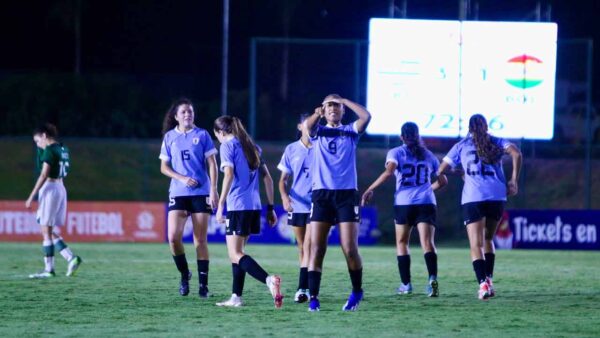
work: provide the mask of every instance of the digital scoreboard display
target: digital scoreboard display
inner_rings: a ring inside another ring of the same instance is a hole
[[[474,114],[482,114],[487,118],[491,133],[504,138],[547,139],[553,138],[557,27],[556,23],[474,22],[390,19],[372,19],[370,23],[367,98],[367,107],[372,114],[372,119],[367,131],[371,134],[398,135],[403,122],[412,121],[418,124],[422,136],[435,136],[450,137],[465,136],[468,131],[468,119]]]

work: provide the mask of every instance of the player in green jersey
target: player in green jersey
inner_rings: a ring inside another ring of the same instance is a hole
[[[38,149],[37,163],[40,174],[24,206],[29,209],[35,196],[39,193],[38,198],[39,204],[36,217],[40,225],[43,238],[43,246],[45,269],[39,273],[31,274],[29,278],[49,278],[55,276],[54,267],[54,255],[55,247],[68,262],[67,276],[73,276],[82,262],[81,258],[75,255],[65,243],[60,235],[54,231],[54,227],[64,226],[66,219],[67,194],[62,180],[69,173],[70,161],[68,148],[57,141],[58,132],[56,127],[48,122],[34,130],[33,139]]]

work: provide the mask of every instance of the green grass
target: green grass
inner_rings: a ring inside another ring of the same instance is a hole
[[[321,293],[321,313],[308,313],[306,304],[294,304],[292,300],[297,281],[297,263],[295,249],[291,246],[263,246],[250,244],[247,250],[268,272],[282,274],[286,302],[281,310],[275,310],[266,287],[248,276],[243,297],[246,304],[243,308],[218,308],[213,304],[230,296],[231,281],[230,267],[224,245],[211,244],[210,288],[213,295],[209,300],[199,299],[193,291],[188,297],[178,296],[178,276],[166,244],[72,244],[73,250],[84,258],[84,262],[76,277],[65,278],[66,262],[57,255],[57,277],[50,280],[28,280],[27,275],[40,269],[42,265],[40,244],[28,243],[3,243],[0,247],[0,337],[37,336],[105,337],[110,336],[201,336],[205,337],[266,336],[284,337],[289,336],[360,336],[364,337],[403,336],[423,337],[432,336],[521,336],[550,337],[597,336],[600,327],[597,314],[600,297],[597,292],[600,269],[598,252],[551,251],[502,251],[498,253],[495,283],[499,296],[486,302],[476,299],[476,286],[467,248],[439,248],[439,256],[441,296],[434,300],[423,295],[426,273],[420,249],[414,247],[412,272],[415,295],[397,296],[394,291],[399,282],[394,249],[390,247],[363,247],[365,299],[357,313],[344,313],[340,310],[351,287],[340,247],[331,247],[326,258]],[[189,261],[196,281],[195,264]],[[188,256],[194,251],[187,246]]]

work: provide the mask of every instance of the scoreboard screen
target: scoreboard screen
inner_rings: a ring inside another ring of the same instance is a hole
[[[370,19],[367,106],[372,115],[372,119],[367,131],[371,134],[399,135],[401,124],[408,121],[418,123],[422,136],[454,137],[467,135],[468,130],[468,119],[474,114],[482,114],[487,118],[491,133],[499,137],[549,140],[553,138],[557,27],[554,23],[472,22],[393,19]]]

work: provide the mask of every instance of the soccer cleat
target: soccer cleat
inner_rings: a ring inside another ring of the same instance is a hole
[[[413,290],[412,284],[410,283],[405,284],[401,283],[399,287],[397,289],[397,294],[411,294]]]
[[[232,294],[230,299],[229,299],[225,301],[216,303],[216,306],[225,307],[239,307],[243,306],[243,304],[242,297],[235,294]]]
[[[199,287],[199,297],[202,298],[208,298],[210,295],[208,288],[206,285],[202,285],[202,283]]]
[[[495,295],[495,289],[493,285],[493,282],[491,277],[486,277],[486,283],[488,284],[489,290],[489,297],[494,297]]]
[[[192,273],[193,272],[189,271],[187,276],[182,276],[180,282],[179,292],[181,296],[187,296],[189,293],[189,281],[192,277]]]
[[[433,278],[432,277],[429,281],[427,286],[426,287],[426,293],[428,297],[438,297],[439,295],[439,286],[437,280]]]
[[[294,301],[297,303],[303,303],[309,300],[309,293],[307,289],[298,289],[296,293],[295,294]]]
[[[485,281],[481,283],[478,292],[478,298],[481,300],[487,300],[490,296],[489,286],[487,282],[486,283]]]
[[[43,271],[38,273],[32,274],[29,275],[29,278],[34,279],[43,279],[55,277],[55,273],[52,269],[52,271]]]
[[[309,304],[308,312],[319,312],[320,310],[320,303],[318,299],[319,298],[311,298]]]
[[[347,302],[344,305],[342,309],[344,311],[355,311],[357,310],[359,305],[363,298],[363,292],[362,290],[358,292],[352,292],[348,298]]]
[[[281,293],[281,277],[277,275],[272,275],[274,276],[268,276],[266,280],[266,283],[271,293],[274,300],[275,307],[277,308],[281,308],[283,304],[283,296]]]
[[[74,276],[75,274],[82,262],[82,259],[78,256],[74,256],[68,263],[68,269],[66,275],[67,277]]]

